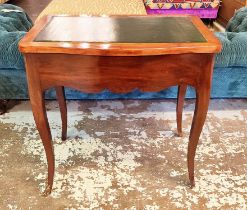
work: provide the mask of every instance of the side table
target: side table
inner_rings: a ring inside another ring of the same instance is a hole
[[[217,38],[208,29],[199,18],[191,16],[126,16],[96,17],[74,16],[48,16],[39,20],[27,35],[21,41],[19,47],[25,58],[27,77],[30,97],[34,118],[45,149],[48,165],[48,183],[44,194],[48,195],[52,189],[54,173],[54,157],[51,134],[46,114],[44,94],[47,89],[55,87],[62,117],[62,139],[66,140],[67,126],[67,111],[64,92],[64,87],[70,87],[84,92],[95,93],[106,89],[118,93],[125,93],[137,88],[143,91],[158,91],[173,86],[179,85],[177,109],[177,118],[178,134],[182,135],[182,111],[187,84],[196,89],[196,105],[188,145],[188,166],[189,178],[191,186],[195,186],[194,175],[194,160],[196,149],[206,116],[209,102],[214,61],[214,54],[221,50],[221,45]]]

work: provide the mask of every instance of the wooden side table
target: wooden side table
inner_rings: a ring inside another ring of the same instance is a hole
[[[44,194],[48,195],[52,189],[54,173],[54,156],[49,125],[45,108],[44,91],[55,86],[60,107],[62,119],[62,139],[66,140],[67,126],[67,113],[64,92],[64,86],[87,92],[94,93],[107,89],[117,93],[125,93],[137,88],[143,91],[158,91],[173,86],[179,85],[177,112],[178,135],[182,135],[182,111],[187,84],[196,89],[196,106],[188,144],[188,165],[189,177],[191,186],[195,186],[194,177],[194,158],[199,138],[206,116],[209,102],[214,60],[214,54],[221,50],[221,44],[216,38],[197,17],[183,16],[173,16],[169,17],[159,16],[127,16],[93,17],[49,16],[41,19],[23,39],[20,43],[20,50],[24,53],[30,98],[35,121],[41,137],[46,153],[48,165],[48,184]]]

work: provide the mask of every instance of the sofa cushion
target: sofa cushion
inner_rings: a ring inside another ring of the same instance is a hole
[[[237,33],[233,32],[220,32],[216,33],[216,35],[220,40],[222,44],[222,52],[216,55],[215,64],[216,67],[229,67],[238,66],[247,67],[247,58],[246,54],[247,50],[247,32],[241,32]]]
[[[242,7],[244,8],[239,9],[235,14],[230,20],[227,25],[226,30],[226,31],[231,32],[247,32],[247,7]]]
[[[247,7],[243,7],[235,13],[233,17],[230,20],[226,28],[226,32],[224,33],[216,33],[216,35],[221,41],[223,47],[222,52],[217,55],[216,58],[216,67],[225,67],[238,66],[247,67],[247,58],[246,54],[247,50]]]
[[[37,20],[46,15],[54,15],[58,14],[73,15],[84,15],[82,14],[89,15],[146,15],[146,11],[143,2],[143,0],[73,0],[73,2],[70,1],[72,0],[53,0],[42,12],[37,19]]]
[[[21,54],[18,49],[18,44],[20,40],[32,26],[32,22],[23,10],[19,7],[13,5],[7,4],[3,4],[1,5],[0,6],[0,69],[5,68],[23,69],[24,65],[23,59]]]

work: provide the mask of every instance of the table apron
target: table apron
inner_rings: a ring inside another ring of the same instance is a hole
[[[204,85],[210,88],[213,68],[214,54],[192,54],[167,55],[147,56],[91,56],[79,55],[57,54],[25,54],[26,64],[27,71],[32,71],[32,77],[35,76],[35,81],[40,81],[41,88],[43,91],[56,86],[64,86],[79,90],[84,92],[93,93],[99,92],[106,89],[116,93],[124,93],[132,91],[134,89],[138,89],[145,92],[153,92],[162,90],[172,86],[184,84],[190,85],[196,88]]]

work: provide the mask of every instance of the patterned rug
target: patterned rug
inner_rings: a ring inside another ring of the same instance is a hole
[[[56,169],[53,193],[45,199],[39,194],[44,189],[47,169],[43,146],[36,130],[31,111],[29,102],[22,102],[0,118],[0,209],[48,209],[71,209],[124,209],[128,210],[141,209],[153,210],[164,209],[242,209],[247,209],[247,100],[212,100],[207,120],[200,141],[196,158],[196,186],[193,190],[188,187],[186,159],[188,138],[194,106],[194,101],[186,101],[183,124],[184,134],[182,138],[176,136],[175,105],[175,100],[151,101],[135,101],[129,100],[123,101],[118,100],[114,101],[68,101],[68,114],[69,124],[68,133],[69,139],[63,143],[60,139],[61,130],[60,128],[61,122],[56,101],[47,102],[48,116],[52,131],[56,161]]]

